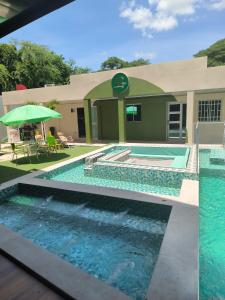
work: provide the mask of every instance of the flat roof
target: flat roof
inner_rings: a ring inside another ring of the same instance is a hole
[[[53,0],[49,1],[43,0],[0,0],[0,38],[1,38],[10,33],[26,25],[47,14],[76,0]]]

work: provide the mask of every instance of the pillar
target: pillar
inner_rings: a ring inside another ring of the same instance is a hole
[[[84,107],[85,123],[86,139],[86,143],[90,144],[92,141],[92,127],[91,110],[91,99],[84,99]]]
[[[125,99],[123,98],[119,98],[118,101],[118,114],[119,130],[119,143],[124,143],[126,140],[126,136],[125,119]]]
[[[189,91],[191,92],[187,92],[187,118],[186,123],[188,138],[188,144],[190,145],[194,144],[195,130],[195,104],[194,99],[195,94],[194,91]]]
[[[3,105],[3,110],[4,114],[5,114],[9,112],[9,106],[7,105]],[[9,132],[11,128],[12,127],[7,126],[6,129],[6,133],[9,141]]]

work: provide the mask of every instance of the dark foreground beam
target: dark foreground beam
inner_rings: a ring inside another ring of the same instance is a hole
[[[21,12],[13,17],[5,21],[0,24],[0,38],[1,38],[14,31],[26,25],[47,14],[72,2],[76,0],[47,0],[49,1],[43,0],[34,0],[32,5],[25,9]]]

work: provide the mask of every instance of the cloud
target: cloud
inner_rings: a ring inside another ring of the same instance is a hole
[[[156,57],[155,53],[151,52],[149,52],[139,51],[134,54],[135,59],[143,58],[146,59],[151,60]]]
[[[211,3],[209,5],[210,8],[216,10],[221,10],[225,9],[225,0],[214,0],[210,1]]]
[[[131,23],[135,29],[140,30],[144,36],[151,37],[154,32],[167,31],[173,29],[178,26],[181,20],[185,21],[188,19],[193,20],[193,16],[197,14],[197,10],[202,7],[212,9],[216,9],[218,10],[225,9],[225,0],[148,0],[146,5],[141,4],[140,0],[126,0],[121,7],[120,12],[120,17],[127,19],[129,23]]]
[[[139,6],[135,4],[137,3],[133,0],[134,1],[130,1],[126,6],[125,2],[123,6],[121,9],[121,11],[120,16],[123,18],[127,18],[130,23],[133,24],[134,28],[142,31],[143,35],[147,35],[147,32],[148,30],[151,26],[152,14],[150,9],[143,6]]]
[[[175,28],[178,24],[178,18],[181,16],[189,16],[194,14],[195,12],[196,5],[199,0],[148,0],[148,4],[145,6],[138,4],[136,0],[128,0],[128,2],[124,3],[121,8],[120,15],[122,18],[126,18],[133,25],[135,29],[138,29],[142,31],[143,35],[151,35],[152,32],[157,31],[166,31]]]

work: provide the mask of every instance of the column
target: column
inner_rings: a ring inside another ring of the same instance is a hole
[[[119,133],[119,143],[124,143],[126,140],[126,136],[125,119],[125,99],[123,98],[119,98],[118,101],[118,111]]]
[[[92,141],[92,127],[91,110],[91,99],[84,99],[84,108],[85,122],[86,138],[86,143],[90,144]]]
[[[191,92],[187,92],[187,118],[186,123],[188,138],[188,144],[190,145],[194,144],[195,128],[195,122],[194,124],[195,118],[195,108],[194,95],[195,97],[194,91],[189,91]]]
[[[3,109],[4,113],[5,114],[9,112],[9,106],[7,105],[3,105]],[[11,128],[12,127],[7,126],[6,129],[6,131],[8,139],[9,141],[9,132]]]

